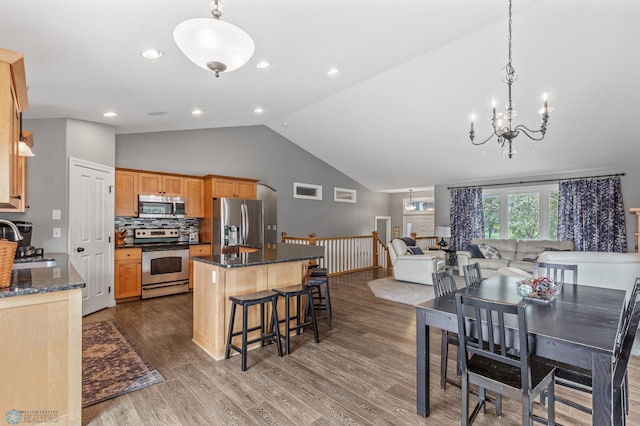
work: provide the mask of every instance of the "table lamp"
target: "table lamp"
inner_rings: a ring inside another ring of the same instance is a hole
[[[442,238],[441,239],[438,244],[441,248],[445,248],[448,244],[447,243],[444,239],[445,237],[450,238],[451,236],[451,228],[448,226],[443,226],[441,227],[437,227],[435,228],[435,232],[436,236],[440,236]]]

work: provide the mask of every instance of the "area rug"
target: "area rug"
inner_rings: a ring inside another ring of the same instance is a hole
[[[83,324],[82,341],[82,388],[83,408],[164,381],[163,377],[150,363],[114,320]]]
[[[433,286],[429,285],[416,284],[394,280],[392,276],[383,278],[367,282],[370,288],[376,297],[410,305],[416,305],[434,298]],[[457,288],[461,288],[465,286],[464,277],[455,276]]]

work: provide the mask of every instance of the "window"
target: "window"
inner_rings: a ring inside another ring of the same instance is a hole
[[[419,198],[412,198],[411,203],[409,202],[409,198],[403,198],[403,214],[434,214],[434,197],[421,197]]]
[[[483,190],[484,226],[484,237],[493,239],[504,238],[529,240],[536,239],[557,239],[558,211],[558,184],[525,187],[517,187]]]
[[[294,189],[293,194],[294,198],[308,199],[317,200],[322,200],[322,186],[318,185],[294,182]]]

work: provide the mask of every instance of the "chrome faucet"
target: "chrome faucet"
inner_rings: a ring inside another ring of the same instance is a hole
[[[14,234],[14,241],[18,241],[23,240],[23,236],[22,235],[19,231],[16,225],[12,222],[4,219],[0,219],[0,223],[3,223],[7,225],[13,230]]]

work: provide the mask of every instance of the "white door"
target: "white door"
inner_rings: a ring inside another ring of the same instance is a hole
[[[70,157],[69,164],[69,258],[86,282],[86,286],[83,290],[83,316],[115,304],[113,293],[113,260],[114,204],[114,171],[112,167],[92,163]]]

